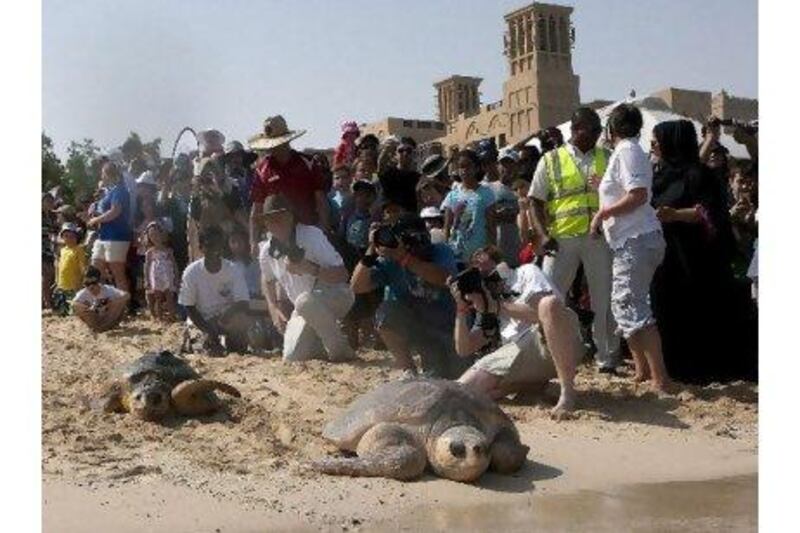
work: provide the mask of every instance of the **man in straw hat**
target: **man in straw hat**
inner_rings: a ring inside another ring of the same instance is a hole
[[[261,216],[265,199],[271,195],[282,194],[288,202],[298,222],[309,225],[320,225],[325,231],[330,230],[329,207],[324,188],[324,178],[320,168],[314,165],[309,157],[292,149],[289,143],[304,134],[306,130],[289,130],[285,120],[281,115],[266,118],[262,132],[250,138],[248,142],[250,148],[265,155],[256,166],[256,177],[251,192],[250,236],[254,255],[258,253],[255,243],[260,242],[261,230]]]
[[[269,232],[269,239],[261,243],[260,256],[263,289],[274,326],[284,335],[283,360],[295,362],[324,356],[335,362],[352,359],[355,355],[338,323],[348,312],[354,301],[354,294],[348,283],[348,274],[342,258],[319,227],[298,223],[289,202],[283,195],[276,194],[267,197],[263,205],[263,220]],[[290,314],[278,300],[276,294],[277,283],[294,306]]]

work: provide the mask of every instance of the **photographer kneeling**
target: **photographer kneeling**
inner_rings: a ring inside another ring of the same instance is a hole
[[[483,349],[497,347],[480,359],[457,380],[466,386],[487,393],[494,399],[538,385],[544,385],[554,377],[558,377],[561,387],[560,399],[550,414],[555,418],[560,418],[573,410],[575,401],[574,378],[576,366],[583,352],[577,317],[563,302],[563,298],[537,266],[528,263],[503,275],[498,274],[499,252],[492,246],[477,251],[472,258],[473,269],[467,270],[451,282],[451,291],[458,307],[455,325],[455,344],[458,355],[469,356]],[[474,327],[468,326],[467,317],[474,308],[477,314]]]
[[[456,273],[456,261],[452,250],[445,244],[432,244],[425,223],[414,214],[404,214],[393,224],[381,224],[371,229],[367,253],[355,267],[351,280],[351,286],[356,294],[367,293],[385,286],[383,301],[376,312],[377,331],[395,359],[398,367],[413,375],[417,372],[411,353],[420,354],[423,372],[433,377],[455,378],[468,366],[454,352],[450,331],[455,309],[447,290],[446,279]]]
[[[287,200],[281,195],[268,196],[263,205],[263,221],[269,233],[269,240],[260,244],[260,260],[263,290],[274,326],[284,335],[283,360],[295,362],[321,357],[326,351],[328,360],[337,362],[353,359],[355,355],[338,323],[348,312],[354,301],[354,295],[347,283],[348,274],[341,257],[319,227],[297,223]],[[280,283],[282,289],[294,307],[291,313],[280,305],[276,293],[276,283]]]

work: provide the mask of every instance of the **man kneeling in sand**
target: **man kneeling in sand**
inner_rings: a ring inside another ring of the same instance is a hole
[[[500,258],[496,248],[490,246],[479,250],[473,255],[472,263],[480,272],[484,280],[483,291],[462,295],[456,282],[451,283],[451,291],[457,303],[457,312],[455,326],[455,345],[459,355],[468,356],[491,347],[492,343],[499,346],[479,360],[458,379],[460,383],[489,394],[494,400],[509,394],[543,386],[552,378],[558,377],[561,388],[560,398],[551,413],[554,418],[563,418],[575,408],[574,378],[582,347],[577,316],[564,305],[563,298],[537,266],[528,263],[512,271],[503,264],[497,269]],[[501,289],[488,289],[486,284],[492,273]],[[468,327],[467,316],[473,308],[477,315],[474,327]],[[506,292],[505,296],[497,297],[497,292]]]
[[[84,322],[93,332],[98,333],[106,331],[116,326],[124,315],[130,295],[126,292],[109,285],[101,283],[101,272],[95,267],[89,266],[84,276],[84,288],[78,292],[72,302],[73,313]]]

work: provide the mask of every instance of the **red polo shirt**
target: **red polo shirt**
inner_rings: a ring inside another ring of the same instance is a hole
[[[256,169],[256,178],[253,182],[251,192],[251,199],[253,203],[263,203],[266,197],[278,193],[282,194],[293,207],[298,222],[309,225],[316,225],[319,215],[316,208],[315,192],[324,190],[324,180],[321,170],[313,164],[311,160],[292,150],[289,159],[283,164],[278,163],[271,155],[267,157],[259,163]]]

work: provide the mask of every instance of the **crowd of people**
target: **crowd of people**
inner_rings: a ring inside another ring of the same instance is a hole
[[[536,132],[541,150],[527,140],[498,149],[491,138],[460,148],[425,147],[425,158],[414,139],[363,135],[354,121],[345,122],[333,157],[296,151],[290,144],[305,132],[291,129],[280,115],[265,119],[262,131],[249,139],[246,147],[215,130],[199,132],[197,152],[155,162],[132,149],[100,157],[97,193],[69,205],[56,190],[42,195],[42,305],[61,315],[74,314],[96,333],[116,327],[127,313],[145,313],[156,322],[186,321],[183,350],[221,356],[229,352],[280,353],[286,362],[322,358],[336,363],[353,360],[362,346],[388,350],[404,377],[422,375],[455,380],[497,398],[536,388],[557,377],[562,390],[554,414],[568,413],[575,405],[574,378],[577,365],[592,358],[600,373],[619,374],[627,353],[633,361],[633,379],[668,393],[674,382],[705,383],[716,380],[757,379],[757,130],[742,124],[724,126],[712,116],[699,134],[690,120],[665,121],[655,127],[649,155],[639,144],[643,116],[634,104],[618,104],[604,128],[596,111],[582,106],[572,114],[570,138],[566,142],[557,127]],[[751,159],[734,160],[719,140],[722,127],[733,127],[736,140],[746,146]]]

